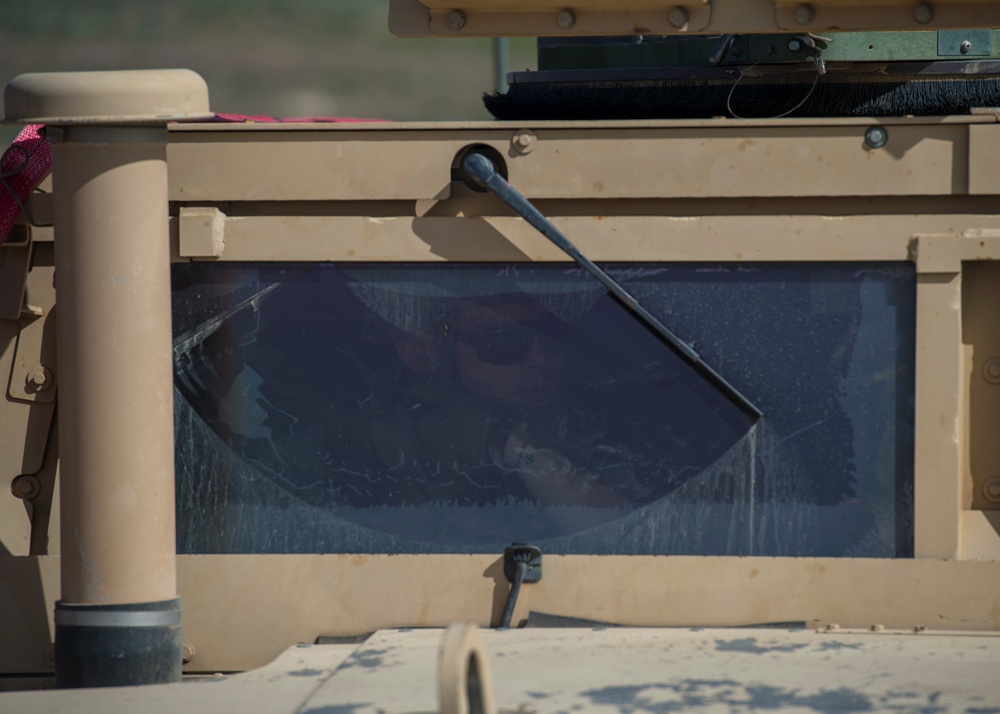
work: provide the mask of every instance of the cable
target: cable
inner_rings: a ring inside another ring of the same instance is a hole
[[[773,46],[766,54],[755,62],[746,70],[741,69],[740,75],[732,86],[727,96],[726,103],[726,108],[733,118],[740,119],[750,119],[736,113],[732,108],[731,103],[731,99],[736,88],[744,77],[747,71],[752,70],[762,61],[774,53]],[[759,117],[766,119],[775,119],[787,117],[805,104],[811,96],[818,82],[820,75],[818,69],[816,75],[810,88],[803,99],[790,109],[783,113],[769,117]]]

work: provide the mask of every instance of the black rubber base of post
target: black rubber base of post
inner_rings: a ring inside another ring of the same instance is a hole
[[[56,687],[63,688],[103,687],[177,682],[181,680],[183,649],[180,598],[160,602],[110,605],[82,605],[57,602],[55,609],[55,665]]]

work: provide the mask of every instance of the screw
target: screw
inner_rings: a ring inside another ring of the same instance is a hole
[[[919,3],[914,9],[914,18],[918,23],[925,24],[931,21],[934,16],[934,8],[928,3]]]
[[[447,23],[449,28],[455,31],[461,30],[466,25],[466,18],[465,13],[459,10],[451,11],[447,18]]]
[[[982,492],[985,499],[990,502],[995,503],[1000,503],[1000,478],[995,477],[987,480],[982,487]]]
[[[671,25],[676,29],[680,29],[686,26],[689,20],[689,13],[683,8],[677,7],[669,12],[668,19]]]
[[[985,361],[982,368],[982,373],[985,380],[993,384],[1000,384],[1000,358],[992,357]]]
[[[960,52],[963,54],[967,54],[971,50],[972,46],[970,42],[966,40],[961,43],[960,48]]]
[[[813,9],[808,5],[800,5],[795,11],[794,16],[796,21],[801,25],[807,25],[813,21],[814,15]]]
[[[16,497],[25,500],[29,500],[34,498],[40,494],[40,483],[36,477],[29,475],[23,475],[15,478],[11,485],[11,492]]]
[[[183,653],[182,660],[184,664],[187,664],[193,660],[196,654],[196,651],[194,645],[190,643],[183,643]]]
[[[563,29],[570,29],[576,24],[576,15],[570,10],[563,10],[558,13],[556,20],[559,27]]]

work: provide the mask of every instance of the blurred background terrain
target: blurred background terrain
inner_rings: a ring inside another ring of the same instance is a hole
[[[11,0],[0,0],[0,78],[4,83],[25,72],[185,67],[196,71],[207,80],[214,112],[290,116],[372,117],[399,120],[489,120],[480,96],[494,87],[490,39],[405,39],[393,37],[387,29],[388,0]],[[508,71],[535,67],[534,39],[526,38],[510,41]],[[3,127],[4,145],[16,134],[16,127]]]

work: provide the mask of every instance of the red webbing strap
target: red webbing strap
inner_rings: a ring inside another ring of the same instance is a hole
[[[43,124],[26,125],[0,159],[0,245],[5,240],[23,207],[23,202],[51,171],[51,146],[42,135]]]

